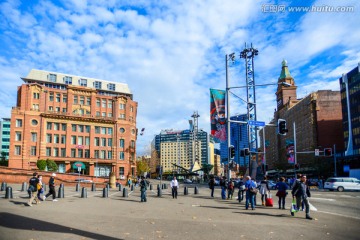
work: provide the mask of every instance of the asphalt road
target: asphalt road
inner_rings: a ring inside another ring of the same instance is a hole
[[[245,210],[244,203],[239,203],[235,200],[220,200],[220,189],[215,191],[216,198],[210,198],[210,190],[204,186],[199,188],[199,194],[195,194],[190,184],[189,195],[184,196],[181,186],[178,199],[172,199],[170,189],[163,189],[163,197],[157,197],[156,186],[153,191],[148,190],[148,202],[140,204],[140,193],[138,188],[131,192],[128,198],[124,198],[118,189],[111,189],[108,198],[102,198],[102,188],[92,193],[89,188],[87,198],[81,198],[81,193],[75,191],[75,187],[65,187],[65,197],[56,202],[52,202],[50,198],[38,205],[31,207],[25,206],[28,200],[26,192],[19,191],[22,186],[12,184],[14,199],[4,199],[5,192],[0,192],[0,239],[145,239],[273,239],[359,239],[360,229],[360,216],[359,212],[360,192],[313,192],[311,202],[319,211],[311,213],[315,220],[305,220],[305,212],[299,212],[292,218],[289,213],[290,197],[287,198],[287,210],[280,210],[276,208],[257,206],[256,210]]]

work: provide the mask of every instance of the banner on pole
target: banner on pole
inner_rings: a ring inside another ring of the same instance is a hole
[[[216,142],[222,142],[226,141],[227,136],[226,135],[226,127],[225,106],[225,90],[210,89],[210,110],[211,134]]]
[[[287,139],[286,142],[286,147],[287,159],[289,164],[295,164],[294,146],[294,141],[292,140]]]

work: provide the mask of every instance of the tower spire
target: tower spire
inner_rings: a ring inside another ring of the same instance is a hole
[[[276,94],[277,98],[277,110],[279,111],[286,104],[292,100],[297,100],[296,91],[297,86],[295,84],[294,78],[292,77],[288,68],[288,64],[285,58],[282,62],[282,67],[280,75],[278,79],[278,86]],[[286,83],[291,86],[286,86],[280,83]]]

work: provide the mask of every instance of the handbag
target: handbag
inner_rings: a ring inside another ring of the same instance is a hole
[[[251,189],[250,187],[250,192],[254,194],[257,194],[259,190],[257,188],[253,187]]]
[[[291,210],[289,210],[293,213],[300,211],[297,209],[296,201],[294,198],[292,201]]]

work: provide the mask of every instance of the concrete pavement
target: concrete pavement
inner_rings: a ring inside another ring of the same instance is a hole
[[[220,189],[215,191],[216,198],[210,198],[210,190],[204,186],[199,188],[199,194],[195,195],[192,187],[189,191],[189,196],[184,196],[182,187],[180,188],[178,199],[172,199],[170,189],[164,189],[162,197],[156,197],[156,184],[153,191],[148,190],[148,202],[140,203],[140,193],[138,187],[126,198],[122,197],[122,192],[112,188],[109,193],[109,198],[102,198],[102,188],[93,193],[88,189],[88,198],[80,198],[81,192],[75,192],[75,187],[65,187],[65,198],[53,203],[50,199],[40,204],[29,207],[25,205],[28,200],[26,192],[19,192],[22,186],[7,184],[13,187],[14,199],[4,199],[5,192],[0,192],[0,239],[133,239],[273,239],[358,239],[360,220],[316,212],[310,214],[316,219],[309,221],[304,218],[305,212],[297,213],[295,217],[291,217],[289,211],[290,197],[287,198],[287,210],[258,206],[255,211],[245,210],[244,203],[239,203],[235,200],[220,200]],[[258,196],[258,203],[261,202]]]

